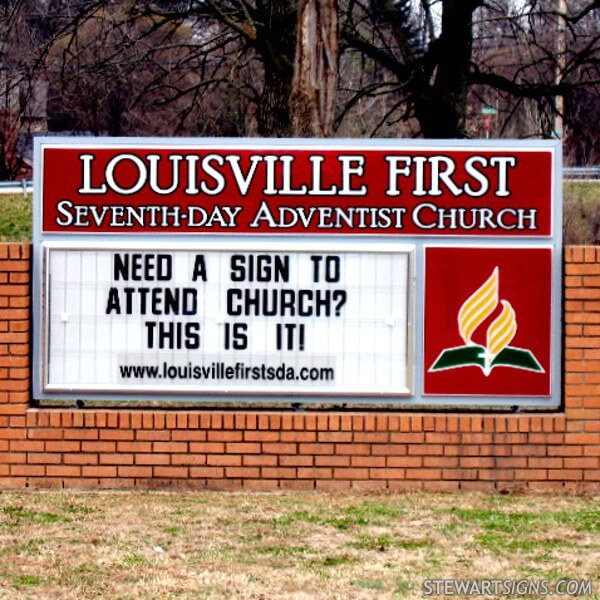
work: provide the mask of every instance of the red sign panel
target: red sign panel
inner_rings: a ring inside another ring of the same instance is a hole
[[[425,256],[424,394],[550,396],[551,367],[552,253],[551,248],[427,247]]]
[[[444,147],[322,147],[295,149],[263,147],[259,142],[255,148],[203,147],[125,146],[113,145],[82,147],[45,145],[42,150],[42,233],[109,233],[132,234],[146,233],[247,234],[340,234],[458,236],[492,236],[547,237],[552,235],[552,151],[548,149],[464,149]]]

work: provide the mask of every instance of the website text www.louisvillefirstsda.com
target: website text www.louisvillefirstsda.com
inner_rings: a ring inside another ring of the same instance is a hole
[[[303,367],[299,368],[283,363],[277,366],[270,366],[266,364],[250,365],[240,362],[230,365],[223,362],[213,362],[208,365],[195,365],[191,363],[183,365],[174,365],[163,361],[162,365],[119,365],[119,372],[122,380],[141,379],[157,380],[161,379],[172,380],[193,380],[222,381],[240,380],[253,381],[310,381],[333,382],[335,378],[334,368],[329,367]]]

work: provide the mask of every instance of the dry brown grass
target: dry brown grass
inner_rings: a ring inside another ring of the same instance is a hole
[[[563,577],[595,580],[595,593],[600,595],[600,498],[483,496],[477,495],[274,493],[143,493],[7,492],[0,494],[0,598],[81,598],[289,598],[297,599],[370,598],[420,598],[425,578],[524,578],[557,580]]]

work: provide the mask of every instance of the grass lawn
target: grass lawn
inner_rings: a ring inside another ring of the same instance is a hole
[[[564,202],[563,227],[565,244],[594,244],[593,225],[596,221],[600,227],[600,182],[576,181],[564,182],[563,190]],[[23,197],[23,195],[0,195],[0,242],[13,241],[26,241],[31,239],[31,197]]]
[[[428,578],[546,579],[553,583],[563,578],[593,580],[594,598],[600,597],[600,498],[450,494],[271,493],[59,492],[0,493],[0,598],[256,598],[330,599],[337,598],[423,598],[423,581]]]
[[[591,244],[600,240],[600,181],[589,182],[579,181],[564,182],[563,191],[563,231],[565,244]],[[594,231],[596,231],[596,239],[594,239]]]
[[[31,240],[32,224],[32,200],[31,196],[0,194],[0,242],[7,242],[11,241],[16,242]]]

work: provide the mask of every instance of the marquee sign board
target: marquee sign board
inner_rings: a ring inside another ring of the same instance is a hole
[[[390,402],[408,404],[495,404],[557,406],[560,402],[560,146],[555,142],[467,142],[263,140],[41,139],[36,142],[34,239],[35,357],[34,391],[37,398],[181,398],[234,400]]]

